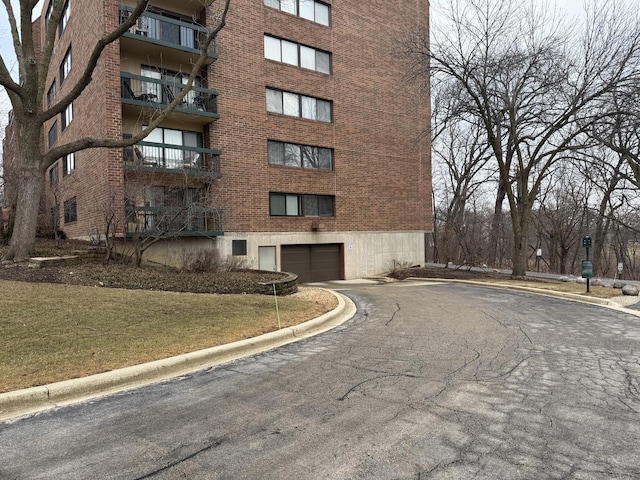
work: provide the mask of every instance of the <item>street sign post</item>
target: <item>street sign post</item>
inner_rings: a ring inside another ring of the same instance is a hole
[[[592,263],[589,259],[589,249],[592,245],[592,238],[588,235],[584,235],[582,239],[582,245],[586,251],[586,260],[582,260],[582,278],[586,278],[586,283],[587,293],[591,292],[590,291],[590,280],[593,275],[593,267]]]

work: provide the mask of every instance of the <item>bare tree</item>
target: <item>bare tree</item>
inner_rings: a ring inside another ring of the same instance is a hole
[[[488,146],[478,126],[450,116],[448,128],[442,130],[442,134],[434,139],[433,145],[434,161],[437,170],[441,172],[441,185],[435,185],[436,190],[440,186],[440,197],[444,203],[439,216],[443,224],[443,240],[439,249],[444,256],[444,262],[458,261],[461,257],[474,264],[478,259],[474,249],[477,245],[470,236],[468,229],[473,224],[466,221],[465,215],[473,196],[484,193],[483,189],[494,172],[486,166],[491,159]],[[438,175],[434,179],[438,182]]]
[[[42,193],[42,180],[45,172],[56,160],[68,154],[89,148],[130,146],[142,140],[170,114],[186,97],[206,60],[208,47],[225,24],[230,0],[221,0],[208,8],[218,7],[216,21],[200,44],[201,54],[194,64],[182,90],[175,92],[167,108],[157,112],[150,123],[138,133],[125,140],[117,139],[85,137],[55,147],[47,151],[42,148],[40,141],[44,123],[63,111],[78,97],[92,81],[92,76],[106,47],[117,40],[134,25],[147,7],[150,0],[138,0],[129,15],[122,18],[120,23],[115,29],[105,32],[94,44],[88,62],[82,66],[82,73],[67,93],[50,107],[45,105],[46,81],[57,36],[56,32],[66,0],[51,0],[50,18],[45,26],[44,42],[40,50],[34,39],[34,26],[31,20],[34,8],[38,2],[31,0],[19,0],[19,17],[14,10],[10,0],[3,0],[10,26],[11,35],[19,69],[20,81],[13,80],[4,58],[0,58],[0,84],[6,91],[13,107],[13,118],[19,149],[16,165],[17,181],[17,196],[14,229],[6,259],[25,260],[34,252],[38,210]]]
[[[517,0],[449,0],[433,24],[431,42],[427,32],[417,32],[406,43],[406,53],[415,58],[413,74],[418,78],[432,74],[432,83],[453,82],[460,87],[468,106],[467,115],[472,116],[482,125],[499,170],[500,181],[509,206],[514,242],[512,259],[513,275],[518,278],[526,275],[529,229],[533,209],[543,181],[552,174],[554,165],[566,159],[566,153],[582,147],[575,141],[593,123],[596,104],[612,92],[635,83],[640,75],[640,30],[635,9],[623,9],[616,0],[602,5],[592,3],[583,29],[579,32],[548,5]]]

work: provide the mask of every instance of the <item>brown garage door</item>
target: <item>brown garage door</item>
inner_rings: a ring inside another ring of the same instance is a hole
[[[341,244],[315,244],[313,245],[282,245],[281,250],[281,269],[284,271],[295,273],[299,276],[299,283],[314,282],[341,279]]]

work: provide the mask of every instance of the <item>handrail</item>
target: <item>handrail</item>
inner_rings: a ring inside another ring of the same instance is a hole
[[[196,52],[201,50],[201,46],[209,34],[209,30],[205,27],[197,24],[175,19],[150,12],[144,12],[139,18],[137,22],[129,31],[125,33],[125,36],[135,36],[157,41],[158,43],[173,45]],[[120,24],[124,23],[133,11],[132,7],[120,5]],[[210,56],[215,56],[216,52],[215,40],[209,44],[207,51]]]
[[[132,103],[143,104],[152,104],[165,106],[172,102],[184,87],[181,77],[178,81],[163,79],[159,79],[121,72],[121,98]],[[217,114],[217,103],[218,91],[202,87],[193,86],[176,108]]]

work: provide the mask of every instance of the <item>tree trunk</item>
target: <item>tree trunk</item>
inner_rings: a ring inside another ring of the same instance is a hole
[[[498,187],[494,209],[494,212],[491,226],[489,242],[488,265],[495,268],[500,268],[502,263],[500,258],[500,262],[498,265],[498,252],[500,235],[502,223],[502,209],[506,193],[502,181],[500,181]]]
[[[22,161],[19,173],[19,187],[16,206],[14,227],[10,243],[10,247],[5,259],[19,262],[28,260],[35,252],[35,241],[38,217],[38,214],[43,187],[43,174],[39,168],[29,167],[27,169],[28,162]]]
[[[529,220],[530,216],[530,212],[525,211],[516,216],[512,215],[514,239],[514,246],[512,272],[512,277],[514,278],[521,279],[526,277],[527,263]]]

